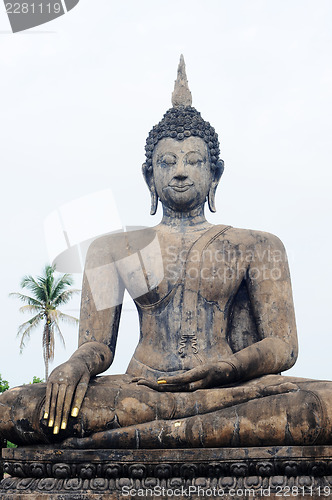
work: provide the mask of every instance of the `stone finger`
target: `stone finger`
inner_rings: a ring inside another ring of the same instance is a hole
[[[149,380],[143,379],[138,379],[137,384],[138,385],[142,385],[151,388],[155,390],[161,390],[164,388],[157,383]]]
[[[297,385],[290,382],[286,382],[277,385],[273,385],[265,387],[262,391],[263,395],[269,395],[280,394],[290,392],[294,392],[298,390],[298,386]]]
[[[56,383],[54,383],[52,387],[52,392],[50,408],[49,419],[48,423],[48,427],[53,427],[54,423],[55,413],[56,405],[58,394],[59,385]]]
[[[83,375],[80,380],[76,388],[74,399],[72,406],[71,416],[76,417],[77,417],[83,401],[85,395],[88,387],[88,383],[90,379],[90,375]]]
[[[61,430],[65,430],[67,426],[71,405],[74,393],[74,387],[72,386],[68,386],[66,392],[63,407],[62,419],[61,424]]]
[[[46,388],[46,392],[45,407],[44,412],[43,419],[48,420],[50,414],[50,410],[52,393],[52,388],[53,384],[49,383],[48,383]]]
[[[140,379],[137,383],[137,385],[142,385],[150,388],[159,392],[188,392],[189,390],[189,384],[159,384],[150,380]]]
[[[158,379],[158,384],[162,385],[165,384],[183,384],[187,383],[194,382],[201,379],[205,376],[205,371],[201,368],[195,368],[183,374],[166,377],[162,377]]]
[[[191,392],[201,389],[203,389],[207,387],[207,381],[206,379],[202,379],[188,384],[188,391]]]
[[[56,405],[55,418],[53,432],[54,434],[58,434],[59,432],[62,419],[64,401],[65,399],[66,389],[67,389],[65,384],[61,384],[59,387],[58,392],[57,402]]]

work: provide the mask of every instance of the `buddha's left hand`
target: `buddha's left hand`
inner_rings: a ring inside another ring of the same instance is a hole
[[[136,384],[147,386],[158,391],[175,392],[194,391],[200,389],[227,385],[235,381],[237,374],[235,368],[229,362],[221,362],[214,364],[205,364],[187,371],[187,372],[180,375],[160,377],[157,382],[145,379],[138,379]]]

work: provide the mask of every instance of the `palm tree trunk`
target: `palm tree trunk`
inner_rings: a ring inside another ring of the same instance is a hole
[[[45,382],[47,382],[49,374],[49,362],[47,357],[44,361],[45,361]]]
[[[50,348],[50,333],[49,329],[48,318],[47,317],[46,322],[44,327],[43,342],[43,353],[45,368],[45,382],[47,382],[49,374],[49,360],[50,354],[49,356]]]

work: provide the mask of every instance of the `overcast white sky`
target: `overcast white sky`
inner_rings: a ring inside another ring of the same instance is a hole
[[[61,205],[76,198],[109,188],[113,191],[122,221],[127,225],[155,225],[160,217],[160,211],[154,218],[149,215],[149,196],[141,175],[145,139],[149,131],[169,107],[180,53],[184,53],[194,105],[219,133],[222,155],[226,168],[217,196],[217,214],[208,216],[211,222],[267,231],[278,235],[285,244],[290,261],[300,344],[300,359],[290,373],[297,376],[332,379],[331,356],[332,344],[331,309],[331,213],[332,3],[328,0],[167,0],[100,0],[96,2],[81,0],[76,8],[59,19],[24,33],[11,34],[4,7],[0,5],[1,203],[2,226],[1,231],[0,289],[1,309],[0,373],[12,386],[30,381],[34,375],[42,377],[44,372],[41,345],[41,332],[35,330],[29,345],[20,357],[16,333],[18,325],[28,318],[18,313],[19,302],[8,298],[8,292],[18,291],[23,274],[39,274],[48,259],[43,230],[45,217]],[[138,328],[135,312],[127,305],[121,325],[118,354],[110,373],[124,372],[136,342]],[[69,357],[77,345],[77,330],[65,326],[66,352],[57,344],[55,366]],[[72,303],[67,308],[73,309],[79,305]]]

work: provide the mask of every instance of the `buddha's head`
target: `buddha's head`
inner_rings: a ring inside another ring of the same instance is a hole
[[[215,192],[224,168],[224,163],[219,157],[219,146],[218,135],[210,124],[203,119],[198,111],[191,106],[191,95],[186,77],[183,56],[181,56],[175,88],[172,97],[173,107],[167,111],[160,123],[151,130],[146,142],[146,161],[143,165],[143,174],[150,190],[152,202],[151,213],[155,215],[159,198],[162,204],[177,211],[189,211],[204,203],[208,200],[210,210],[215,213]]]

